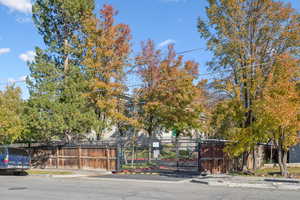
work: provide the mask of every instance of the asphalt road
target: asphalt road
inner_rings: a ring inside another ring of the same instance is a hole
[[[0,199],[3,200],[103,200],[178,200],[232,200],[258,200],[281,199],[288,200],[299,199],[300,195],[300,192],[292,191],[282,191],[233,188],[211,187],[199,184],[184,182],[178,182],[174,181],[174,183],[160,181],[146,182],[130,180],[127,181],[123,179],[122,181],[97,178],[61,178],[39,177],[26,176],[22,177],[10,176],[0,176]]]

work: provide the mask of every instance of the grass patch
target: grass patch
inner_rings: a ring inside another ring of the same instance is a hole
[[[249,171],[249,173],[240,172],[236,172],[230,173],[230,175],[235,176],[256,176],[273,177],[282,177],[280,171],[279,167],[274,167],[276,168],[267,168],[255,170],[254,172]],[[292,167],[288,168],[289,175],[294,178],[300,178],[300,167]]]
[[[267,168],[263,169],[259,169],[255,171],[255,175],[262,176],[280,176],[280,169],[278,168]],[[295,177],[300,177],[300,169],[299,167],[295,168],[291,168],[293,167],[289,168],[288,169],[289,174]]]
[[[54,171],[38,170],[27,170],[26,172],[30,175],[71,175],[75,173],[68,171]]]

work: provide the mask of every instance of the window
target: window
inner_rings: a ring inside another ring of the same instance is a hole
[[[8,148],[9,155],[13,155],[24,156],[28,156],[27,152],[25,150],[21,149],[12,148]]]
[[[6,150],[6,148],[2,147],[0,147],[0,155],[5,154]]]

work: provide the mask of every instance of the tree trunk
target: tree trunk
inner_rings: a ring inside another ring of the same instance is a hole
[[[69,56],[66,52],[68,51],[65,50],[65,55],[66,53],[64,63],[64,72],[67,73],[68,71],[69,60]],[[64,48],[66,48],[64,49],[68,48],[68,41],[66,38],[64,41]]]
[[[123,149],[123,156],[125,165],[128,165],[128,162],[126,154],[126,149],[127,148]]]
[[[132,149],[131,162],[131,166],[133,169],[134,164],[135,154],[135,146],[133,141],[132,145]]]
[[[278,145],[278,162],[280,169],[281,174],[283,175],[284,174],[284,170],[282,160],[282,151],[280,147]]]
[[[72,144],[70,143],[74,140],[73,139],[72,135],[68,132],[66,132],[65,135],[65,137],[67,144]]]
[[[285,139],[284,128],[280,127],[279,132],[280,130],[280,135],[279,139],[275,140],[275,143],[277,147],[278,151],[278,161],[280,169],[281,175],[285,177],[289,176],[288,175],[287,164],[287,155],[288,151],[283,148]]]
[[[149,133],[149,137],[148,152],[148,163],[150,163],[152,159],[152,131],[148,132]]]
[[[102,128],[100,129],[96,132],[96,140],[99,141],[101,140],[103,129]]]
[[[98,142],[101,138],[101,133],[97,133],[96,135],[96,139]]]
[[[148,162],[150,163],[152,159],[152,146],[151,142],[149,142],[148,151]]]
[[[256,169],[256,161],[257,163],[256,156],[256,151],[255,146],[252,151],[252,157],[253,161],[252,166],[252,170],[255,171]]]
[[[248,171],[248,166],[247,166],[249,154],[248,152],[244,152],[243,155],[242,170],[244,172]]]
[[[281,144],[279,144],[278,147],[278,161],[280,169],[281,175],[285,177],[289,176],[288,175],[287,164],[287,151],[283,150]]]
[[[179,170],[179,149],[178,136],[176,136],[176,142],[175,140],[176,144],[175,143],[176,146],[176,169]]]
[[[272,165],[273,161],[273,146],[271,144],[270,157],[270,162]]]
[[[281,158],[283,158],[282,162],[284,171],[283,170],[282,176],[287,177],[288,176],[287,161],[287,156],[288,152],[284,150],[283,151],[283,157]]]

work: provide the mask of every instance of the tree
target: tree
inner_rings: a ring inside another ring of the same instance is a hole
[[[201,84],[196,84],[198,76],[198,64],[191,61],[184,62],[182,56],[176,56],[173,45],[169,45],[167,57],[163,57],[161,52],[155,49],[154,41],[148,40],[147,43],[142,43],[142,52],[136,58],[136,70],[142,81],[142,87],[136,90],[136,96],[140,105],[138,120],[144,130],[148,133],[150,141],[161,130],[170,131],[177,130],[178,133],[176,138],[181,134],[190,132],[200,128],[201,123],[200,119],[200,115],[203,111],[203,92]],[[149,146],[149,161],[151,157],[151,143]]]
[[[56,53],[60,56],[55,56],[56,62],[59,62],[62,66],[65,72],[69,71],[68,70],[68,66],[70,62],[75,65],[79,65],[82,57],[82,53],[83,49],[77,47],[80,47],[80,43],[82,36],[83,22],[88,18],[93,15],[94,6],[94,0],[35,0],[32,8],[33,12],[33,20],[37,29],[39,33],[43,38],[45,44],[48,48],[48,53]]]
[[[147,43],[142,42],[142,49],[140,54],[136,58],[136,64],[135,69],[137,73],[140,77],[142,82],[142,87],[134,92],[138,103],[139,103],[138,108],[138,120],[143,128],[148,134],[150,139],[159,131],[161,127],[161,123],[160,119],[157,114],[156,110],[151,108],[147,108],[149,104],[155,103],[155,89],[156,85],[160,79],[159,67],[161,60],[161,53],[159,50],[155,50],[155,45],[152,40],[148,40]]]
[[[27,86],[29,90],[30,96],[27,102],[24,113],[25,115],[27,131],[26,132],[26,140],[31,141],[48,141],[57,134],[57,126],[59,126],[56,119],[57,103],[57,89],[59,86],[60,70],[56,68],[55,63],[51,58],[52,57],[46,55],[42,49],[36,48],[36,52],[35,61],[29,66],[30,70],[30,75],[31,79],[27,78]]]
[[[198,74],[198,64],[192,61],[188,61],[184,62],[182,56],[177,56],[172,45],[168,46],[168,55],[165,59],[161,61],[159,68],[159,80],[153,91],[155,101],[146,103],[146,109],[156,110],[156,114],[161,120],[161,124],[167,131],[176,130],[178,135],[191,132],[201,128],[201,114],[203,113],[204,97],[203,87],[206,82],[197,82]]]
[[[161,53],[159,50],[155,50],[155,45],[152,40],[148,40],[147,43],[142,42],[141,45],[142,49],[140,53],[136,58],[136,64],[133,70],[138,74],[140,78],[142,83],[142,87],[135,90],[135,100],[137,103],[137,113],[136,117],[142,129],[146,131],[148,135],[149,139],[148,154],[148,161],[150,161],[152,156],[152,146],[151,141],[156,134],[162,129],[161,120],[156,111],[153,107],[155,103],[155,89],[156,85],[160,79],[159,67],[161,60]]]
[[[82,70],[82,59],[83,47],[80,45],[83,34],[82,28],[84,20],[91,15],[94,7],[94,1],[74,0],[36,0],[33,6],[33,17],[36,27],[43,38],[46,46],[46,51],[36,47],[36,57],[34,63],[29,63],[31,74],[27,81],[30,94],[26,111],[28,124],[29,137],[44,141],[48,141],[54,138],[59,139],[65,139],[69,142],[75,139],[79,139],[81,135],[88,132],[92,129],[95,119],[92,108],[88,108],[88,103],[83,95],[87,88],[86,77]]]
[[[298,77],[299,73],[299,67],[300,61],[287,55],[283,55],[277,59],[275,66],[270,74],[267,82],[267,86],[263,93],[263,97],[257,110],[258,116],[268,123],[268,127],[265,129],[268,134],[270,139],[272,139],[278,151],[278,160],[282,176],[288,176],[287,165],[287,156],[289,148],[297,143],[298,132],[300,129],[299,113],[300,109],[300,98],[299,93],[297,90],[297,85],[299,81]]]
[[[86,49],[83,63],[88,77],[89,90],[86,94],[86,96],[93,106],[99,122],[96,131],[99,140],[103,131],[112,125],[127,125],[135,122],[124,114],[124,108],[127,101],[125,93],[126,89],[124,82],[125,74],[124,68],[128,66],[128,58],[130,51],[130,30],[128,26],[124,24],[115,24],[114,17],[117,13],[111,5],[104,5],[100,12],[100,19],[94,16],[92,16],[86,20],[84,28],[85,36],[84,46],[86,46]]]
[[[22,119],[22,115],[24,102],[23,101],[21,97],[21,89],[12,85],[13,86],[7,86],[5,90],[4,91],[0,91],[0,110],[1,108],[0,117],[0,144],[10,144],[16,141],[21,138],[24,128],[24,123]]]
[[[208,1],[209,5],[206,10],[209,22],[199,19],[198,28],[202,38],[207,39],[207,46],[214,54],[213,60],[209,63],[211,71],[220,74],[215,83],[215,89],[227,95],[227,100],[237,104],[240,109],[236,110],[233,106],[234,115],[240,117],[234,123],[233,129],[236,134],[233,136],[237,143],[242,144],[249,144],[244,146],[243,151],[239,150],[239,153],[244,151],[244,156],[248,155],[250,149],[254,154],[254,147],[257,139],[265,138],[263,135],[259,136],[256,134],[265,134],[262,132],[257,132],[255,121],[258,120],[254,111],[255,105],[267,83],[268,77],[274,66],[274,58],[284,54],[296,55],[299,53],[300,37],[300,15],[287,4],[271,0],[245,0],[241,1],[231,0],[226,1],[220,0],[214,0]],[[249,135],[253,135],[253,142],[242,141],[249,140]],[[240,112],[245,112],[241,116]]]

